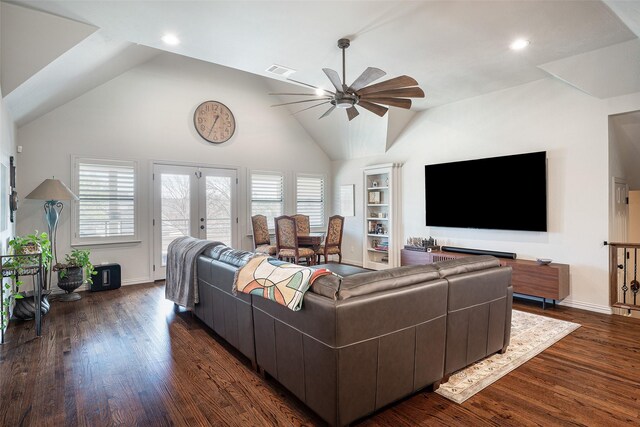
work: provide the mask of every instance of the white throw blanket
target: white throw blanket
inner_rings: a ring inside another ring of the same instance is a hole
[[[210,247],[223,244],[220,242],[208,241],[186,236],[175,239],[169,244],[168,249],[167,257],[165,298],[181,306],[192,309],[199,301],[197,282],[197,257],[204,251]]]

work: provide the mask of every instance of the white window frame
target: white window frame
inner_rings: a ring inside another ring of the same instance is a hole
[[[72,156],[72,188],[75,194],[79,194],[79,163],[89,163],[110,166],[126,166],[133,167],[134,173],[134,234],[126,236],[102,237],[83,238],[79,237],[79,201],[72,201],[71,218],[71,246],[86,246],[125,243],[140,243],[140,209],[139,205],[140,201],[140,189],[139,166],[137,161],[129,160],[120,160],[104,158],[95,158],[76,156]]]
[[[248,235],[253,235],[252,223],[251,218],[253,214],[253,206],[252,189],[253,181],[252,179],[253,175],[272,175],[281,177],[282,181],[282,200],[281,204],[282,208],[282,215],[286,215],[287,209],[287,181],[285,173],[280,171],[254,170],[248,170],[247,185],[247,227]],[[269,230],[272,235],[275,231],[274,227],[269,227]]]
[[[297,214],[298,194],[297,190],[298,188],[298,178],[315,178],[323,180],[323,185],[322,202],[323,212],[321,220],[323,222],[319,225],[311,225],[311,229],[316,230],[322,230],[326,227],[327,207],[327,178],[325,174],[296,173],[293,188],[294,194],[294,198],[293,211]]]

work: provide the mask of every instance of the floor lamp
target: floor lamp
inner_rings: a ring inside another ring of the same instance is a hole
[[[44,200],[45,221],[48,227],[49,238],[51,242],[53,261],[54,264],[49,266],[48,282],[47,285],[51,285],[52,271],[53,265],[58,264],[56,244],[56,239],[57,227],[60,215],[64,207],[62,201],[78,200],[78,198],[64,183],[57,179],[45,179],[42,183],[26,196],[26,199]]]

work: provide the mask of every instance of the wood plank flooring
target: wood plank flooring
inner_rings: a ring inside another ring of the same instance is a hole
[[[322,421],[273,379],[265,380],[252,371],[249,361],[187,312],[174,313],[172,304],[164,300],[164,285],[147,284],[98,293],[84,293],[78,302],[54,302],[50,313],[45,317],[42,338],[35,339],[33,322],[12,323],[4,346],[0,346],[0,426],[218,426],[323,425]],[[531,303],[515,302],[516,309],[579,323],[583,326],[541,354],[459,406],[432,392],[419,393],[360,421],[361,426],[499,425],[514,426],[545,425],[584,425],[595,426],[640,425],[640,320],[599,314],[561,307],[544,311]]]

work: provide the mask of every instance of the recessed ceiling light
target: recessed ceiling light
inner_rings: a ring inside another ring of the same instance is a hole
[[[315,93],[317,96],[321,96],[325,95],[325,91],[323,89],[319,88],[317,88],[316,90],[315,88]]]
[[[525,39],[517,39],[510,44],[510,48],[513,50],[521,50],[529,46],[530,45],[530,41]]]
[[[161,39],[163,42],[169,45],[173,46],[177,45],[181,42],[180,41],[176,35],[172,34],[165,34]]]

